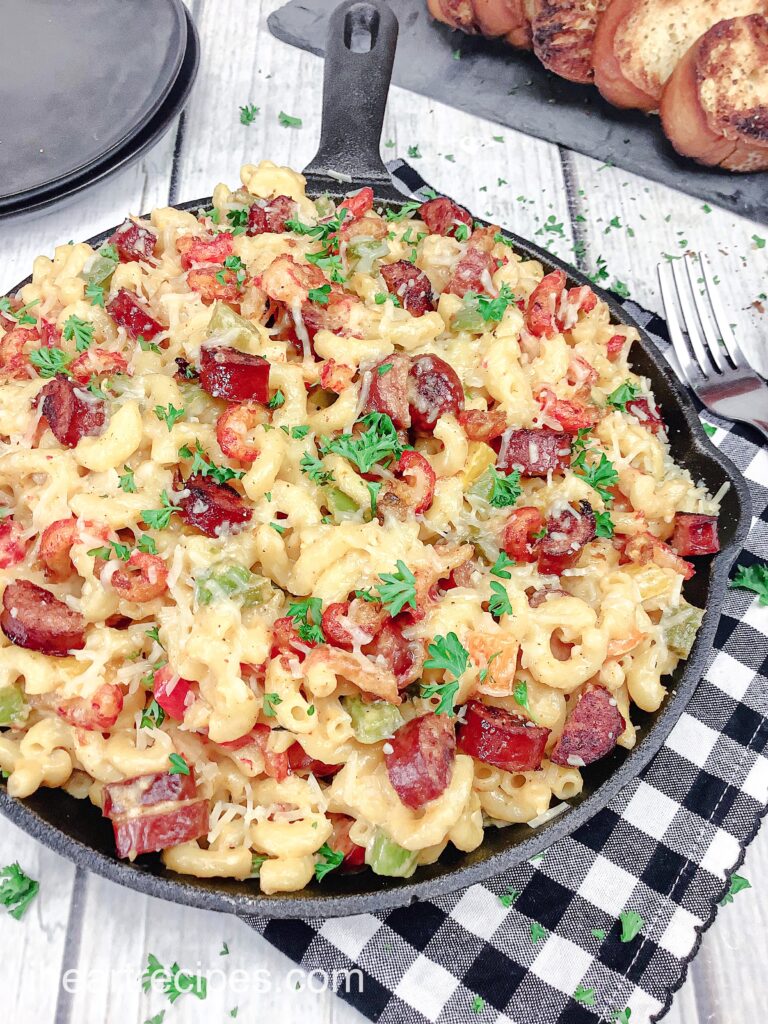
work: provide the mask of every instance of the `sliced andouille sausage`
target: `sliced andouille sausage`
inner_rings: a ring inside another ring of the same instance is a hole
[[[541,540],[535,535],[541,532],[544,521],[540,510],[534,507],[526,506],[513,510],[506,521],[502,535],[501,546],[505,553],[517,563],[528,563],[536,561]]]
[[[674,522],[674,529],[671,541],[671,546],[678,555],[685,557],[714,554],[720,551],[717,517],[700,514],[676,512]]]
[[[447,715],[428,714],[413,719],[399,728],[389,742],[390,752],[385,752],[385,761],[390,782],[403,804],[414,810],[419,809],[442,794],[449,784],[452,776],[455,758],[456,742],[453,720]]]
[[[131,338],[136,339],[140,336],[149,341],[164,330],[161,324],[150,315],[137,300],[134,294],[126,289],[120,289],[114,299],[107,305],[106,310],[118,326],[123,326]]]
[[[539,553],[539,571],[544,574],[559,574],[574,563],[584,545],[594,539],[596,534],[596,520],[591,505],[586,501],[580,501],[578,510],[569,505],[561,511],[548,517],[546,525],[546,535],[542,538]]]
[[[467,292],[486,293],[490,291],[492,284],[491,276],[498,268],[493,256],[479,248],[469,248],[465,254],[461,257],[451,275],[443,291],[448,294],[453,294],[461,297],[465,296]]]
[[[3,595],[3,610],[0,616],[0,627],[9,640],[17,646],[56,657],[65,657],[70,651],[83,649],[85,645],[85,620],[81,614],[71,609],[50,592],[28,580],[20,580],[7,585]]]
[[[427,275],[412,263],[406,260],[401,260],[391,264],[382,266],[380,272],[387,286],[388,293],[398,296],[403,308],[414,316],[419,317],[436,308],[431,284]]]
[[[365,372],[362,388],[368,388],[367,396],[364,407],[365,412],[378,412],[388,415],[397,429],[406,429],[411,426],[411,413],[408,400],[408,388],[411,359],[405,353],[395,352],[383,359]]]
[[[344,858],[341,865],[341,871],[348,870],[365,866],[365,847],[360,846],[352,841],[349,836],[350,829],[355,820],[350,816],[338,813],[329,813],[328,816],[333,824],[333,832],[328,842],[331,849],[342,853]]]
[[[395,677],[398,690],[403,689],[420,677],[425,658],[424,643],[421,639],[407,639],[402,633],[403,625],[396,620],[389,620],[378,632],[371,643],[363,648],[365,654],[378,662],[381,658]]]
[[[469,440],[487,442],[503,434],[507,426],[506,415],[501,409],[489,410],[473,410],[461,410],[458,415],[458,420]]]
[[[197,797],[197,789],[193,774],[153,773],[105,785],[103,814],[112,820],[117,856],[133,859],[138,855],[157,851],[196,839],[208,831],[209,815],[208,800]],[[161,805],[163,810],[152,810]]]
[[[474,699],[467,702],[467,709],[464,723],[459,727],[457,741],[459,751],[509,772],[522,772],[536,770],[540,767],[550,729],[530,724],[501,708],[487,705]]]
[[[388,618],[388,614],[380,603],[354,599],[353,601],[333,602],[327,605],[323,611],[321,625],[323,634],[327,642],[339,647],[350,650],[356,645],[360,647],[371,643]]]
[[[252,205],[249,210],[246,235],[255,236],[264,233],[281,233],[287,230],[286,221],[296,217],[298,209],[297,203],[288,196],[280,195],[263,205],[257,202]]]
[[[209,537],[219,537],[251,520],[253,510],[246,505],[240,494],[227,484],[219,484],[210,478],[198,473],[189,477],[184,486],[183,496],[178,499],[180,514],[185,523],[196,528]]]
[[[199,372],[200,386],[214,397],[234,402],[256,401],[264,404],[269,401],[269,380],[270,364],[264,357],[243,352],[230,347],[203,347],[201,351],[201,363]]]
[[[562,472],[570,466],[571,452],[571,438],[567,433],[545,428],[538,429],[511,429],[503,434],[497,462],[497,467],[508,473],[516,469],[524,476],[546,476],[550,471]]]
[[[63,375],[59,375],[50,381],[42,388],[37,397],[42,413],[56,439],[62,444],[71,448],[75,447],[82,437],[98,435],[104,425],[106,414],[104,401],[81,388]]]
[[[330,777],[341,771],[343,764],[328,764],[313,758],[307,754],[299,742],[295,741],[287,750],[288,760],[291,771],[296,774],[312,774],[319,778]]]
[[[448,413],[457,415],[464,406],[464,392],[459,378],[455,370],[445,360],[433,355],[426,354],[417,357],[411,361],[408,380],[408,395],[412,427],[423,433],[431,433],[441,415]]]
[[[657,404],[647,397],[641,396],[627,401],[625,408],[627,413],[637,418],[643,426],[655,434],[666,432],[666,426],[661,416]]]
[[[121,262],[147,261],[153,256],[158,237],[156,233],[150,229],[127,219],[110,237],[108,241],[115,249]]]
[[[472,226],[472,217],[468,211],[453,201],[445,197],[437,197],[422,204],[417,211],[417,215],[424,223],[431,233],[450,237],[454,236],[459,225],[466,225],[470,230]]]
[[[562,733],[549,758],[553,763],[578,767],[587,765],[609,753],[615,746],[618,737],[625,728],[625,722],[612,695],[603,687],[596,687],[582,695],[568,716]]]
[[[378,497],[376,515],[382,523],[389,514],[404,522],[414,515],[420,515],[428,510],[433,501],[437,476],[429,462],[422,454],[410,449],[403,452],[400,458],[389,468],[395,477],[383,485]]]

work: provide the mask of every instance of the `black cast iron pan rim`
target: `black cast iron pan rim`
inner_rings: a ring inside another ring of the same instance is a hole
[[[179,47],[163,70],[160,86],[145,105],[141,118],[125,129],[123,135],[116,139],[90,162],[83,163],[47,181],[14,193],[5,194],[1,199],[4,204],[26,207],[34,203],[37,196],[57,189],[65,193],[69,184],[88,175],[88,168],[108,163],[119,153],[132,145],[147,126],[163,108],[179,76],[185,57],[189,39],[191,21],[181,0],[164,0],[175,16],[176,25],[174,30],[179,34]]]
[[[89,186],[99,183],[118,171],[125,170],[159,142],[168,131],[185,106],[196,79],[200,57],[199,38],[195,24],[189,12],[185,10],[186,29],[186,46],[178,73],[162,103],[152,116],[126,144],[112,151],[109,156],[96,162],[87,170],[56,186],[47,186],[34,191],[24,201],[0,201],[0,219],[22,216],[35,213],[71,197]]]
[[[473,863],[457,867],[436,878],[414,878],[404,881],[380,879],[370,871],[364,877],[373,886],[367,893],[331,894],[317,888],[275,896],[228,891],[236,884],[223,879],[217,888],[185,875],[155,874],[151,866],[118,860],[63,832],[22,801],[9,797],[4,786],[0,788],[0,812],[32,836],[87,870],[140,892],[182,904],[244,916],[287,918],[318,918],[384,911],[422,899],[437,897],[490,878],[533,857],[561,839],[568,836],[606,806],[623,787],[631,783],[660,748],[694,694],[709,654],[731,568],[749,529],[751,502],[748,487],[734,465],[712,445],[701,424],[692,400],[647,334],[618,302],[579,271],[519,235],[504,231],[520,253],[540,261],[546,269],[563,269],[572,285],[589,285],[608,306],[615,322],[638,329],[641,349],[653,365],[652,383],[662,382],[672,393],[687,428],[687,441],[699,457],[716,466],[735,492],[737,513],[732,541],[713,559],[707,596],[708,610],[691,655],[677,683],[646,736],[607,780],[581,802],[534,831],[525,839]],[[404,201],[375,165],[369,137],[366,172],[342,184],[325,169],[345,167],[344,155],[323,167],[316,157],[307,174],[310,195],[326,192],[338,197],[368,184],[383,205],[401,206]],[[346,0],[332,16],[329,37],[350,9],[377,10],[391,50],[389,71],[394,50],[397,20],[381,0]],[[178,205],[181,210],[193,210],[210,205],[210,197]],[[324,100],[333,90],[333,75],[326,72]],[[89,240],[94,246],[104,241],[114,228]],[[385,91],[389,73],[384,60],[381,80]],[[359,126],[352,111],[339,99],[353,124]],[[324,142],[326,131],[326,110],[323,127]]]

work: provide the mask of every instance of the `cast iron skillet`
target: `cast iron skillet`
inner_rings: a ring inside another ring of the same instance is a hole
[[[111,825],[94,807],[59,790],[42,790],[23,802],[12,798],[0,787],[0,811],[34,837],[89,870],[150,895],[208,909],[285,918],[338,916],[376,911],[449,892],[487,878],[531,857],[586,823],[625,785],[633,780],[659,748],[691,698],[705,665],[726,587],[728,573],[750,523],[748,491],[736,468],[708,442],[692,403],[659,351],[640,329],[641,343],[633,348],[633,367],[650,379],[668,425],[674,456],[714,493],[725,482],[732,484],[723,501],[720,526],[723,549],[712,561],[706,559],[685,592],[693,603],[709,608],[692,654],[670,681],[670,697],[655,714],[632,713],[638,720],[638,744],[632,752],[620,750],[584,770],[584,789],[568,811],[535,831],[524,823],[486,831],[482,846],[468,855],[449,848],[435,864],[420,868],[409,880],[383,879],[369,871],[345,875],[333,871],[321,884],[293,894],[262,896],[255,881],[192,878],[166,871],[157,855],[146,856],[132,864],[115,859]],[[381,206],[397,209],[404,204],[379,156],[380,136],[398,29],[396,18],[383,0],[344,0],[331,17],[325,72],[320,150],[306,171],[310,195],[325,193],[338,197],[363,186],[371,185]],[[557,266],[566,272],[570,285],[593,285],[584,275],[528,241],[507,232],[518,252],[540,261],[548,271]],[[595,288],[617,322],[640,328],[610,295]],[[205,198],[180,207],[192,211],[211,202]],[[106,234],[91,241],[100,245]]]

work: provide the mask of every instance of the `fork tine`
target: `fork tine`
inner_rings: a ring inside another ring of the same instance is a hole
[[[684,259],[691,291],[698,316],[698,320],[704,335],[704,343],[710,357],[718,369],[723,372],[730,368],[727,363],[722,348],[718,343],[718,336],[712,323],[712,314],[701,288],[702,279],[696,266],[701,267],[702,263],[702,254],[696,253],[697,265],[688,253]]]
[[[707,261],[702,260],[701,263],[706,289],[720,337],[731,360],[738,368],[751,368],[736,340],[716,290]]]
[[[678,298],[682,315],[683,325],[699,367],[704,377],[711,376],[713,367],[708,358],[699,331],[698,323],[689,298],[689,291],[686,276],[676,260],[671,266],[673,276],[676,286]]]
[[[674,279],[669,264],[658,263],[657,272],[670,335],[672,340],[674,351],[683,376],[692,387],[696,381],[703,378],[691,355],[679,325],[675,299],[676,292]]]

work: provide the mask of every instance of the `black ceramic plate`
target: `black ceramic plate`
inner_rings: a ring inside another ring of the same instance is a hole
[[[136,136],[161,107],[178,76],[187,45],[187,20],[180,0],[34,0],[4,0],[0,6],[0,37],[4,40],[0,89],[0,203],[31,200],[39,191],[63,184],[105,159]]]
[[[368,871],[352,874],[330,873],[323,881],[295,894],[261,896],[256,882],[219,879],[197,879],[168,872],[155,854],[129,864],[115,858],[111,826],[92,806],[70,798],[60,790],[41,790],[24,802],[13,799],[0,787],[0,810],[31,835],[90,870],[150,895],[208,909],[276,917],[326,917],[376,911],[449,892],[492,876],[535,855],[585,823],[642,769],[659,748],[695,691],[714,634],[730,568],[741,547],[750,522],[748,490],[735,467],[713,447],[702,429],[693,403],[658,350],[630,316],[609,294],[595,287],[597,295],[609,305],[614,321],[638,328],[641,342],[633,349],[633,366],[650,380],[669,429],[673,455],[714,493],[726,482],[731,485],[723,500],[720,521],[722,551],[699,570],[686,591],[692,602],[709,609],[691,655],[669,681],[670,696],[655,714],[632,713],[638,727],[638,745],[630,752],[617,748],[610,756],[583,770],[584,790],[567,811],[535,831],[525,824],[487,830],[482,846],[467,855],[451,848],[434,864],[423,867],[409,880],[383,879]],[[404,201],[392,184],[379,155],[380,134],[397,33],[397,21],[383,0],[347,0],[335,11],[330,27],[323,101],[323,125],[319,153],[306,172],[310,195],[325,193],[338,197],[353,189],[370,184],[381,206],[400,209]],[[527,241],[505,231],[520,253],[540,261],[548,271],[558,266],[567,273],[570,285],[593,285],[584,275]],[[355,52],[350,46],[362,46],[366,32],[374,41],[370,52]],[[180,207],[193,210],[211,204],[208,197]],[[99,244],[110,231],[91,241]]]
[[[180,70],[163,104],[137,134],[101,162],[91,166],[80,175],[71,176],[68,180],[35,192],[19,201],[0,203],[0,219],[25,213],[45,207],[64,199],[120,170],[129,166],[160,141],[170,128],[185,105],[196,77],[199,61],[199,41],[192,17],[186,13],[186,47]]]

